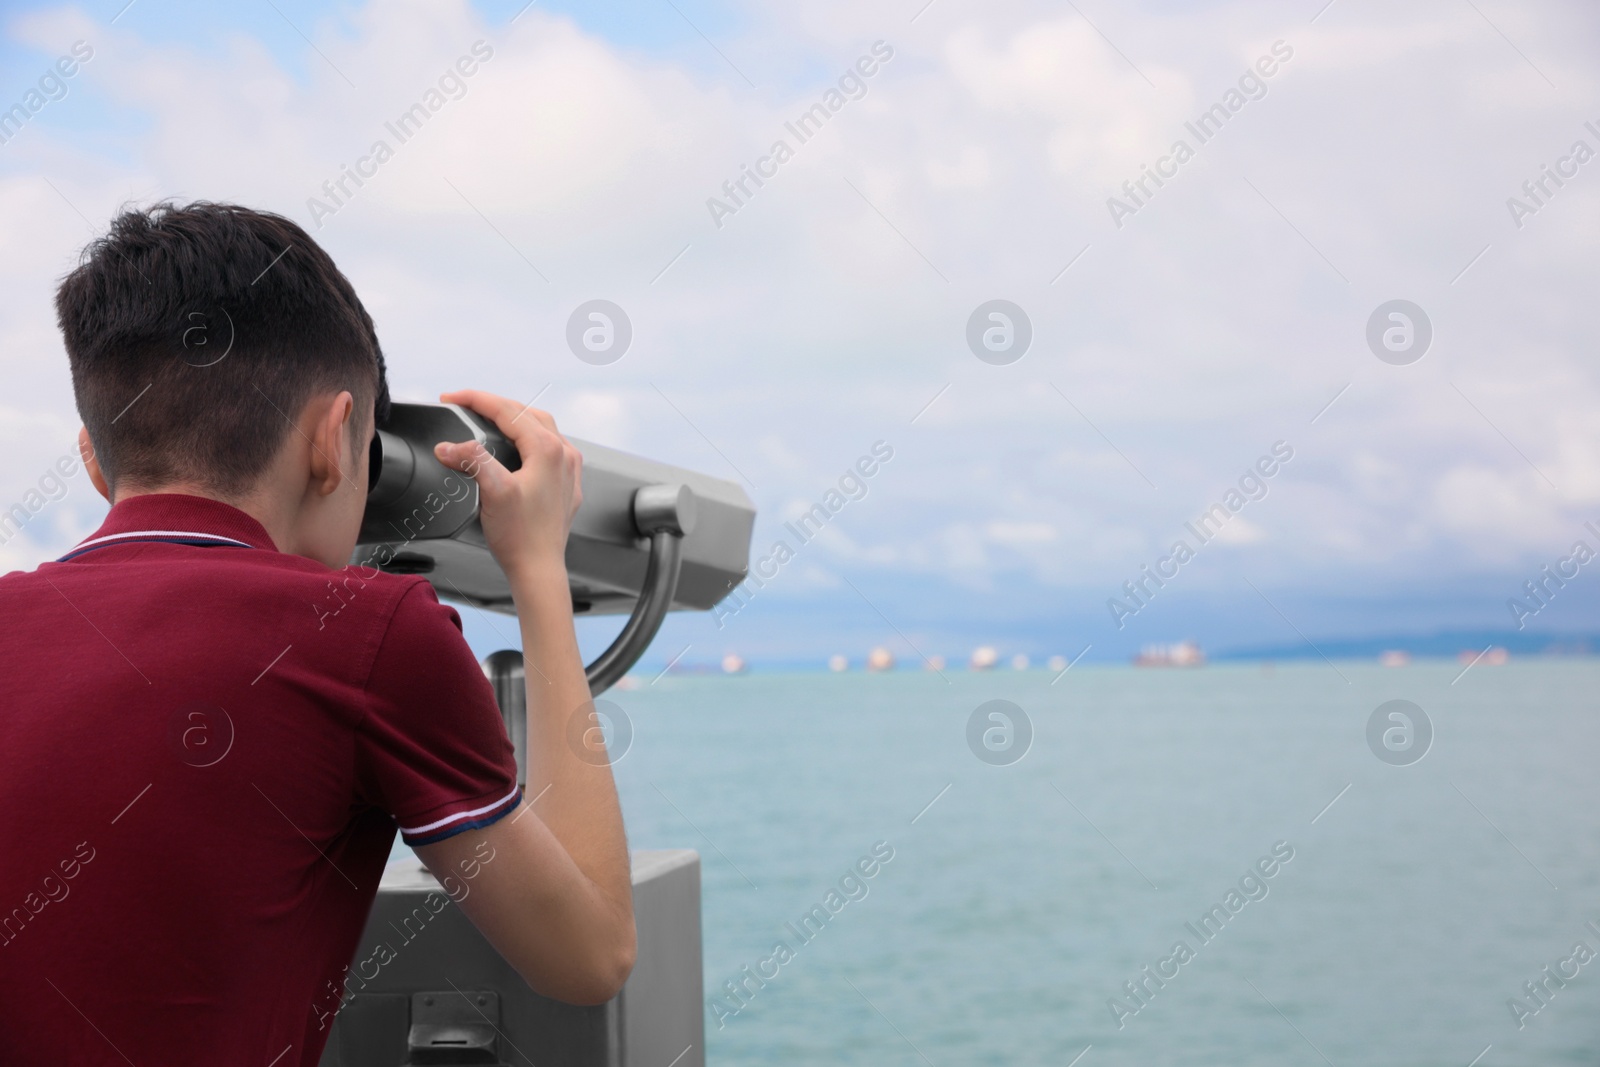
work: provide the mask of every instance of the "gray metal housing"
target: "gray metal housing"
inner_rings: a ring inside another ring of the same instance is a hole
[[[513,470],[520,464],[513,446],[491,423],[456,405],[396,404],[377,445],[376,472],[353,562],[393,572],[424,574],[441,597],[509,613],[513,610],[507,581],[488,550],[478,518],[478,490],[471,478],[440,465],[432,452],[434,442],[476,440]],[[671,610],[709,610],[746,576],[755,515],[754,504],[738,484],[572,438],[584,459],[583,502],[573,523],[565,557],[576,614],[624,614],[632,611],[643,587],[650,545],[635,523],[634,500],[637,490],[660,485],[685,485],[693,492],[694,524],[683,539],[681,567]]]

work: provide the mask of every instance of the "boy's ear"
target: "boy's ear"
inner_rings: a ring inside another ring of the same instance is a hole
[[[86,427],[80,427],[78,438],[80,454],[85,468],[96,491],[110,503],[112,498],[109,485],[98,463],[94,448]]]
[[[331,495],[347,482],[353,486],[358,485],[352,465],[357,459],[353,451],[351,433],[355,409],[353,394],[343,390],[333,398],[317,421],[312,435],[311,474],[319,492],[325,496]]]

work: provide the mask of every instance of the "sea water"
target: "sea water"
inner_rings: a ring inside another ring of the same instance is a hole
[[[628,717],[633,737],[615,767],[634,848],[693,847],[702,854],[708,1052],[711,1063],[884,1064],[1216,1064],[1459,1065],[1594,1064],[1600,1056],[1600,958],[1581,965],[1577,945],[1599,950],[1600,874],[1600,662],[1531,659],[1502,666],[1419,663],[1400,670],[1361,664],[1228,665],[1181,671],[1079,666],[1062,676],[1039,672],[673,676],[605,697]],[[1433,729],[1426,756],[1403,766],[1381,760],[1367,738],[1373,711],[1394,698],[1414,702]],[[1023,758],[1002,766],[980,760],[968,738],[974,709],[997,698],[1023,709],[1034,734]]]

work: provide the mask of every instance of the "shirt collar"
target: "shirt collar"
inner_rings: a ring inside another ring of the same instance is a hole
[[[120,543],[136,543],[146,541],[226,545],[277,551],[276,545],[260,522],[240,509],[213,499],[186,494],[158,493],[127,498],[115,504],[98,530],[64,557],[68,558],[83,552]]]

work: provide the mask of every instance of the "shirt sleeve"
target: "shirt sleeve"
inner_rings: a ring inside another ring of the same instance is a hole
[[[377,653],[367,687],[367,710],[356,733],[356,776],[362,798],[393,817],[407,846],[425,845],[495,822],[515,809],[521,800],[513,751],[489,682],[464,639],[458,613],[439,602],[431,586],[419,580],[401,595]]]

